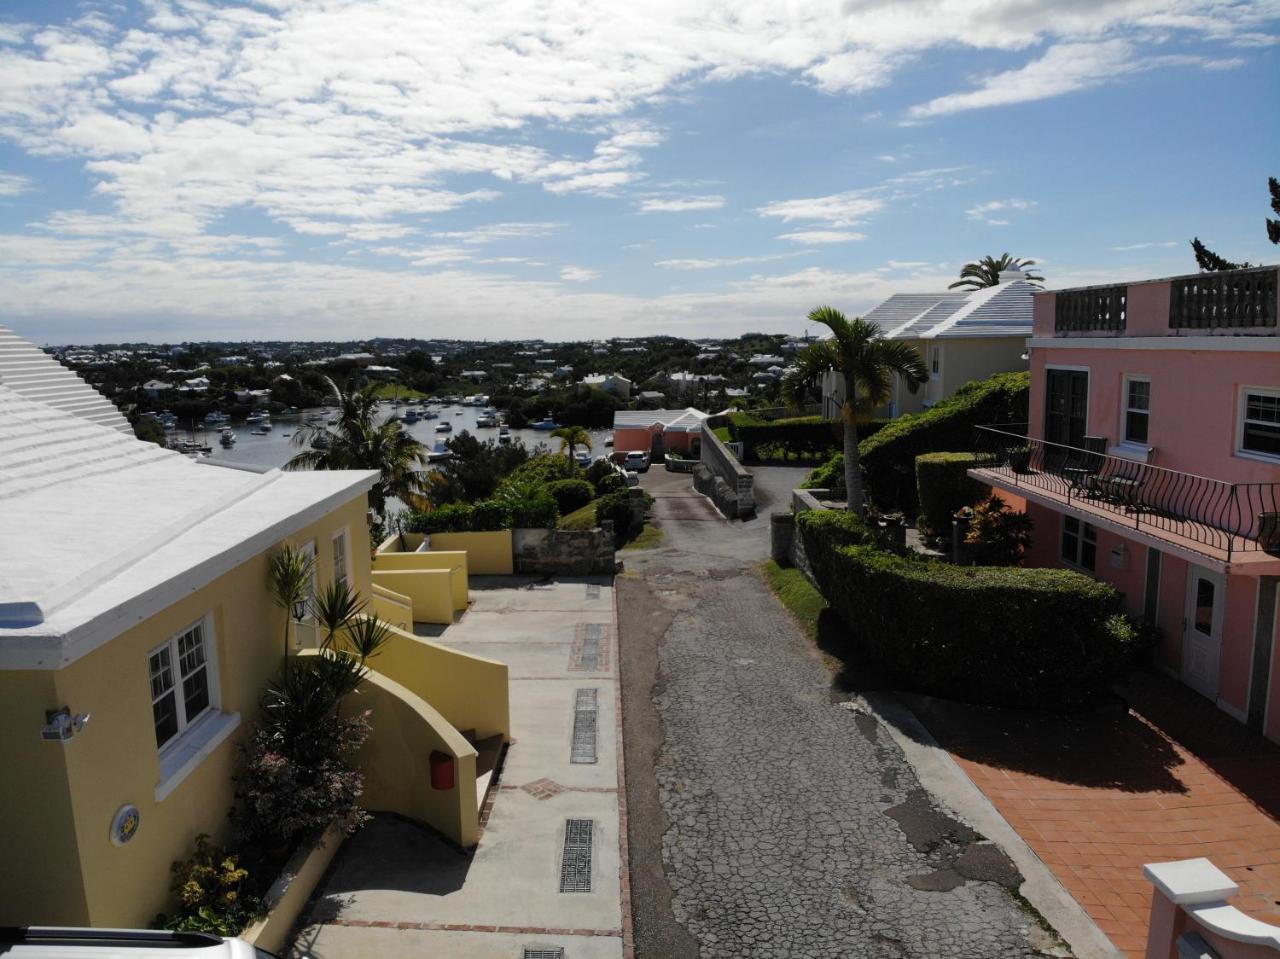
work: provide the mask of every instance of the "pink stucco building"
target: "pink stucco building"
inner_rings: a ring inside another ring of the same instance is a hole
[[[1146,617],[1160,628],[1156,662],[1237,718],[1280,742],[1280,656],[1275,655],[1280,585],[1280,331],[1277,327],[1278,267],[1038,293],[1034,300],[1029,423],[979,429],[980,468],[972,473],[1028,512],[1035,524],[1031,565],[1075,567],[1116,585],[1130,613]]]
[[[704,422],[710,415],[690,407],[678,410],[619,411],[614,414],[614,454],[630,451],[648,452],[657,461],[669,450],[692,455],[698,454]]]

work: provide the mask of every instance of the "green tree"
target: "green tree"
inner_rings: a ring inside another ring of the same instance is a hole
[[[289,627],[295,616],[296,610],[309,602],[313,577],[315,570],[315,557],[290,543],[286,542],[270,556],[268,563],[268,581],[271,594],[275,604],[285,610],[284,643],[284,668],[287,674],[289,658]]]
[[[409,502],[427,493],[427,447],[402,428],[399,420],[389,419],[380,422],[377,413],[377,386],[370,383],[357,387],[349,381],[345,392],[331,379],[325,378],[339,408],[338,422],[334,428],[324,426],[302,427],[293,434],[292,443],[297,446],[311,445],[297,454],[286,464],[285,469],[374,470],[380,473],[379,482],[368,492],[369,505],[380,516],[384,514],[387,500],[393,497]]]
[[[1017,269],[1024,271],[1027,282],[1043,283],[1043,276],[1030,272],[1028,268],[1035,266],[1036,260],[1015,258],[1006,252],[999,257],[986,256],[975,262],[966,263],[960,273],[960,279],[949,285],[948,289],[963,288],[975,290],[995,286],[1000,283],[999,274],[1004,271]]]
[[[564,426],[551,431],[551,436],[561,439],[560,449],[567,453],[568,458],[572,459],[576,446],[583,446],[588,450],[592,450],[592,443],[587,428],[580,426]]]
[[[894,375],[901,376],[910,391],[914,392],[929,378],[926,365],[918,350],[904,341],[885,339],[879,326],[860,318],[849,320],[838,310],[826,306],[816,308],[808,314],[809,321],[827,326],[832,332],[832,338],[813,343],[797,354],[794,369],[782,379],[783,393],[789,403],[798,405],[804,389],[817,383],[825,373],[834,372],[841,377],[844,393],[842,412],[845,486],[847,491],[847,510],[861,514],[865,499],[859,462],[857,420],[889,399]]]
[[[1203,272],[1215,272],[1250,268],[1252,264],[1245,262],[1235,262],[1229,261],[1210,250],[1196,237],[1191,242],[1193,253],[1199,269]],[[1280,218],[1280,182],[1274,177],[1268,177],[1271,210]],[[1265,225],[1268,238],[1272,244],[1280,245],[1280,219],[1265,218]]]

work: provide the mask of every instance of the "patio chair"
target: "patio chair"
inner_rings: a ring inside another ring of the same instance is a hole
[[[1083,436],[1081,448],[1070,448],[1065,456],[1061,471],[1073,490],[1083,490],[1091,495],[1093,491],[1092,481],[1099,475],[1105,464],[1105,451],[1107,447],[1106,437],[1090,436]]]

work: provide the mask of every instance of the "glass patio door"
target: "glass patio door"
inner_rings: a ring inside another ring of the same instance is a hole
[[[1046,401],[1044,427],[1044,438],[1046,442],[1079,448],[1083,448],[1083,439],[1087,431],[1088,393],[1088,371],[1048,369],[1046,373]]]

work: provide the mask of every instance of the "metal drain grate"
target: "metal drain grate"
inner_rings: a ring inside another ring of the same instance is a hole
[[[592,861],[593,821],[588,819],[567,819],[566,825],[559,886],[559,893],[590,893],[592,889]]]
[[[597,688],[585,688],[576,690],[571,751],[571,764],[595,764],[597,760],[597,740],[598,692]]]
[[[586,584],[585,590],[586,592],[586,599],[591,600],[599,599],[601,594],[601,588],[599,584]]]
[[[563,959],[564,955],[564,951],[563,947],[524,947],[522,955],[522,959]]]

